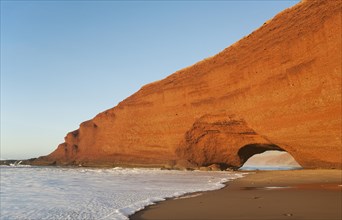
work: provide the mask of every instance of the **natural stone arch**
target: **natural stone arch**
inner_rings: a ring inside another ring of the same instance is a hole
[[[243,165],[248,159],[256,154],[259,154],[270,150],[285,151],[285,150],[274,144],[264,144],[254,143],[252,144],[248,144],[242,147],[238,150],[238,155],[242,164]]]
[[[261,153],[255,154],[248,159],[247,160],[240,169],[243,170],[286,170],[301,169],[303,168],[298,162],[290,153],[286,151],[272,150],[267,150]]]
[[[225,113],[221,113],[217,114],[208,114],[204,115],[194,122],[192,126],[185,134],[183,139],[176,150],[176,154],[180,157],[180,160],[185,160],[197,167],[208,166],[214,164],[219,164],[222,168],[226,168],[230,167],[236,169],[240,168],[251,156],[270,150],[274,150],[285,151],[282,148],[272,143],[264,137],[260,135],[248,126],[246,122],[234,115],[229,115]]]

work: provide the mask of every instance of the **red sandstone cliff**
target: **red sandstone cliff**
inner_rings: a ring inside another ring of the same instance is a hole
[[[65,139],[65,143],[59,145],[57,149],[49,155],[38,159],[36,163],[76,164],[91,165],[112,165],[129,164],[135,166],[145,165],[160,166],[201,166],[216,163],[226,166],[240,167],[251,155],[270,149],[286,150],[305,168],[341,168],[341,25],[341,1],[306,1],[282,12],[248,36],[216,55],[175,73],[163,80],[146,85],[137,92],[123,101],[117,106],[101,113],[92,119],[81,124],[79,129],[68,134]]]

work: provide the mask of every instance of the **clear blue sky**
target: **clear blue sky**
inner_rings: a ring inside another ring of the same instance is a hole
[[[275,1],[122,1],[1,1],[1,158],[5,159],[14,158],[18,159],[35,157],[52,152],[63,141],[67,132],[77,129],[80,123],[93,117],[98,113],[114,106],[119,102],[135,92],[144,84],[161,79],[180,69],[193,64],[209,56],[214,55],[259,27],[279,12],[297,3],[299,1]]]

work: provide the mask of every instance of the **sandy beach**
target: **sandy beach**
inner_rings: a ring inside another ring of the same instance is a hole
[[[130,220],[147,219],[219,219],[308,219],[327,220],[334,219],[338,220],[342,219],[342,170],[293,170],[291,171],[264,171],[250,172],[243,178],[228,182],[226,187],[220,190],[194,194],[185,198],[172,199],[150,206],[143,210],[131,216]]]

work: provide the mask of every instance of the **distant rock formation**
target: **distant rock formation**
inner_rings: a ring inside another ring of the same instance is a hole
[[[280,13],[257,30],[216,55],[179,71],[160,81],[148,84],[113,108],[99,114],[91,120],[82,123],[79,129],[66,135],[65,141],[52,153],[36,160],[35,164],[51,164],[97,166],[115,166],[119,165],[181,167],[200,167],[215,164],[225,167],[239,167],[252,155],[269,150],[286,150],[305,168],[341,168],[341,26],[341,1],[304,1]]]

